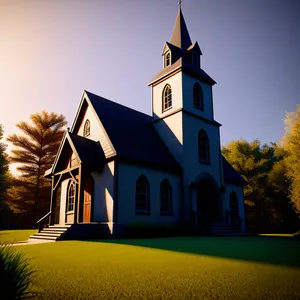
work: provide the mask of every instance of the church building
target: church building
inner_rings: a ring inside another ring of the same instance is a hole
[[[50,228],[56,228],[60,234],[75,226],[91,230],[93,224],[106,224],[112,235],[133,224],[160,225],[185,225],[197,229],[206,228],[210,232],[222,232],[229,228],[239,233],[245,232],[245,221],[243,187],[246,182],[225,159],[222,155],[220,141],[220,125],[214,118],[212,88],[216,82],[201,68],[202,52],[197,42],[192,43],[181,9],[179,9],[170,41],[165,43],[162,51],[163,67],[149,82],[152,92],[152,116],[145,114],[103,98],[88,91],[84,91],[72,126],[65,133],[52,168],[46,172],[45,176],[52,179],[51,208],[46,217],[50,216]],[[48,236],[45,229],[35,237]]]

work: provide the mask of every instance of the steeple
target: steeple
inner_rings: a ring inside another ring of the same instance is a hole
[[[181,10],[181,6],[179,8],[175,23],[171,38],[170,43],[177,47],[182,49],[185,50],[192,44],[188,31],[183,15]]]

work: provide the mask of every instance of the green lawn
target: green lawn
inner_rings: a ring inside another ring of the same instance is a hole
[[[20,242],[28,240],[29,236],[33,234],[37,233],[37,230],[0,230],[0,243],[4,243],[3,242],[7,243]]]
[[[68,241],[53,243],[22,246],[18,248],[32,258],[36,271],[36,281],[42,291],[38,299],[256,299],[300,299],[300,242],[295,240],[291,237],[236,237],[232,238],[200,237],[186,237],[184,238],[173,238],[130,240],[98,241]]]

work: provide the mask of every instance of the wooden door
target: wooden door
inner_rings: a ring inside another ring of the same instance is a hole
[[[92,204],[93,186],[93,180],[89,177],[88,177],[85,184],[84,189],[84,194],[83,213],[83,223],[87,223],[91,222],[91,210]]]

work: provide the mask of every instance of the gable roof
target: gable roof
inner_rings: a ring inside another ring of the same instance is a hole
[[[222,156],[223,163],[223,167],[224,181],[228,183],[231,183],[241,185],[246,185],[248,184],[246,180],[236,171],[230,163],[226,160],[224,156]]]
[[[122,158],[126,158],[146,163],[153,165],[162,166],[174,171],[180,171],[181,169],[156,131],[152,123],[153,119],[151,116],[147,115],[111,101],[86,91],[85,92],[100,120],[116,151],[117,155]]]

